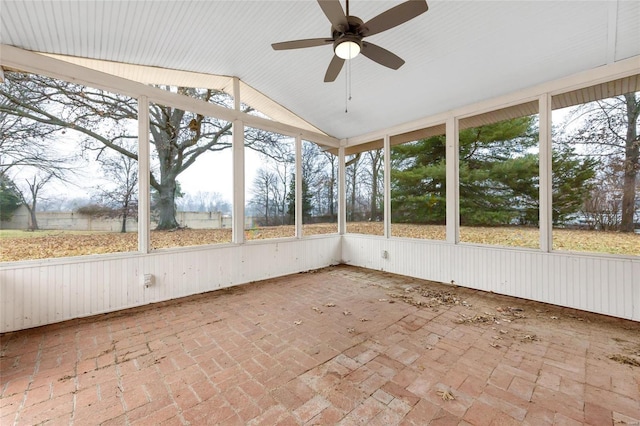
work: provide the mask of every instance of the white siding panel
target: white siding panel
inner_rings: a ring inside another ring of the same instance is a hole
[[[348,234],[343,237],[343,258],[348,264],[447,283],[454,280],[458,285],[518,297],[624,318],[640,321],[640,258],[625,258],[579,253],[544,253],[532,250],[461,244],[455,245],[437,241],[398,239],[387,239],[370,236]],[[381,255],[382,250],[388,250],[389,258],[384,260]]]
[[[7,264],[0,266],[0,332],[8,332],[47,324],[195,294],[259,280],[323,267],[339,263],[341,256],[340,238],[338,234],[307,239],[257,242],[251,244],[192,248],[143,254],[85,257]],[[144,289],[142,277],[145,273],[154,274],[155,284]]]

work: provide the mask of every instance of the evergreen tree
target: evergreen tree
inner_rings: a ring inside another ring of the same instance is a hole
[[[303,223],[308,223],[308,220],[311,216],[313,205],[313,196],[310,191],[307,181],[303,175],[302,184],[302,207]],[[291,174],[290,187],[287,196],[288,207],[287,212],[292,222],[295,217],[295,174]]]
[[[539,156],[533,151],[539,142],[535,115],[462,130],[459,135],[460,151],[460,202],[459,208],[461,224],[491,226],[516,224],[537,226],[539,218]],[[445,136],[441,135],[393,147],[391,155],[392,163],[391,179],[392,183],[392,222],[444,224],[446,219],[446,193]],[[595,161],[588,158],[579,158],[571,149],[553,152],[553,162],[554,224],[579,211],[590,190],[590,181],[594,176]]]
[[[445,156],[445,136],[437,136],[418,141],[404,144],[393,147],[391,151],[391,167],[392,219],[393,223],[444,223],[446,215],[446,179]]]
[[[11,220],[14,212],[22,203],[22,201],[19,190],[15,186],[13,182],[4,176],[0,176],[0,220],[5,221]]]

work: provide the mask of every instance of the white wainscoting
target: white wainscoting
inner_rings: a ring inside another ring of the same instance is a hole
[[[213,246],[161,251],[143,255],[134,253],[104,256],[91,256],[5,264],[0,267],[0,332],[8,332],[118,310],[210,291],[231,286],[323,267],[340,262],[341,240],[338,234],[297,240],[263,241],[237,245]],[[146,289],[143,284],[143,274],[153,274],[155,283]]]
[[[555,252],[547,253],[533,250],[471,245],[422,240],[398,239],[351,234],[343,235],[342,260],[348,264],[446,283],[454,281],[457,285],[559,305],[612,316],[640,321],[640,258]],[[387,251],[389,258],[383,259],[382,251]]]

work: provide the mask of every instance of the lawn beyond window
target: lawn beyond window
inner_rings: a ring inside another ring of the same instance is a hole
[[[0,235],[0,258],[2,262],[108,253],[119,251],[135,251],[137,246],[137,233],[127,233],[55,231],[41,231],[31,232],[8,230],[1,230]],[[640,234],[582,230],[555,229],[554,234],[554,246],[564,251],[587,251],[599,253],[609,253],[640,256]],[[469,243],[535,248],[538,244],[538,230],[519,227],[510,228],[472,227],[464,228]],[[176,231],[151,231],[158,248],[179,247],[222,243],[230,240],[231,229],[184,229]],[[441,226],[404,224],[398,224],[399,232],[412,238],[441,239],[444,231]],[[257,227],[246,232],[252,232],[251,239],[279,238],[291,236],[294,230],[293,225],[281,226]],[[349,227],[361,234],[375,234],[381,232],[382,222],[351,222]],[[333,232],[334,224],[305,224],[305,235],[315,235]]]

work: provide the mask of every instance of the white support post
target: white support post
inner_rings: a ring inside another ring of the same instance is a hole
[[[243,244],[245,241],[245,223],[245,205],[245,184],[244,179],[245,175],[244,152],[244,123],[240,120],[235,120],[232,125],[232,162],[233,166],[232,170],[233,194],[233,203],[232,207],[233,213],[232,222],[232,242],[236,244]],[[233,87],[234,109],[239,111],[241,107],[241,99],[239,79],[233,76]]]
[[[390,187],[391,189],[390,181],[390,137],[387,133],[384,137],[383,151],[384,159],[383,167],[384,189],[383,205],[384,209],[384,238],[390,238],[391,234],[391,202]]]
[[[548,252],[552,251],[552,224],[553,220],[552,205],[552,139],[551,135],[552,115],[552,110],[551,95],[545,94],[539,97],[539,174],[539,227],[540,249],[544,252]]]
[[[139,194],[138,207],[138,250],[142,253],[149,253],[150,249],[150,152],[149,129],[149,103],[146,96],[140,96],[138,99],[138,175]]]
[[[346,187],[345,183],[346,179],[345,150],[344,146],[340,146],[338,152],[339,171],[338,176],[338,233],[343,236],[346,232]]]
[[[233,173],[233,208],[232,242],[236,244],[243,244],[245,240],[244,233],[245,212],[244,208],[245,200],[245,186],[244,142],[244,125],[242,121],[238,120],[233,122],[232,129]]]
[[[459,241],[459,226],[460,222],[459,211],[459,145],[458,122],[457,118],[453,117],[448,117],[446,124],[446,241],[456,245]]]
[[[295,140],[295,156],[296,160],[295,167],[295,234],[297,238],[302,238],[303,234],[303,192],[302,187],[303,183],[302,170],[302,141],[300,136],[297,136]]]

